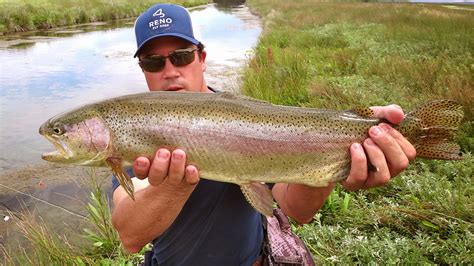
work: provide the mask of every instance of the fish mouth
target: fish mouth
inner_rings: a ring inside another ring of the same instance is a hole
[[[56,148],[57,150],[51,152],[43,153],[42,155],[42,159],[48,161],[54,162],[64,160],[71,159],[69,158],[73,157],[73,153],[69,148],[63,141],[56,138],[52,136],[44,135]]]

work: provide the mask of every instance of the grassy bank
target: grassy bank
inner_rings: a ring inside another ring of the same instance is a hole
[[[465,106],[466,115],[459,141],[463,145],[464,161],[435,161],[417,160],[402,174],[385,187],[352,193],[338,187],[310,225],[293,227],[309,246],[318,264],[442,264],[471,264],[474,259],[474,203],[473,173],[474,157],[472,153],[474,144],[473,103],[472,96],[474,64],[473,54],[473,12],[428,5],[294,3],[290,1],[251,0],[249,5],[265,19],[265,31],[245,74],[243,91],[250,96],[281,104],[342,109],[363,105],[379,105],[396,102],[408,110],[421,103],[431,99],[448,98],[457,100]],[[44,225],[25,219],[19,222],[19,227],[32,244],[33,252],[22,256],[4,251],[5,264],[109,265],[133,264],[140,260],[139,256],[128,256],[121,251],[116,234],[110,226],[110,213],[100,190],[91,195],[91,205],[87,206],[90,222],[89,231],[84,232],[88,242],[86,247],[69,243],[52,232]]]
[[[394,264],[444,264],[467,263],[474,261],[474,190],[472,185],[474,158],[471,154],[474,147],[473,107],[474,37],[472,11],[447,8],[440,5],[388,4],[341,4],[259,0],[249,0],[249,5],[264,18],[264,33],[245,74],[243,91],[250,96],[280,104],[314,107],[346,109],[355,106],[370,106],[397,103],[407,111],[428,100],[444,98],[455,99],[464,105],[466,114],[459,139],[464,153],[464,160],[453,162],[416,160],[409,168],[386,187],[353,193],[349,193],[340,188],[336,189],[312,224],[294,228],[310,247],[317,262],[324,264],[338,263],[343,264],[361,263]]]
[[[111,20],[135,17],[152,5],[157,3],[157,1],[149,0],[139,0],[135,1],[117,0],[112,1],[98,0],[84,0],[80,1],[66,0],[62,1],[56,0],[40,0],[36,1],[18,0],[0,0],[0,33],[8,33],[35,30],[40,30],[63,26],[100,21],[107,21]],[[162,1],[164,2],[177,3],[189,7],[208,3],[210,1],[202,0],[178,0],[174,1]]]

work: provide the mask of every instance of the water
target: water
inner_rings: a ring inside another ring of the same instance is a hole
[[[86,200],[89,193],[82,180],[88,177],[81,168],[51,165],[41,160],[41,153],[53,150],[53,146],[43,137],[38,134],[38,128],[46,120],[57,113],[98,100],[126,94],[147,91],[146,83],[136,58],[132,58],[136,48],[133,30],[133,19],[107,23],[97,23],[65,28],[47,32],[22,34],[0,38],[0,219],[6,215],[6,208],[15,211],[20,210],[20,203],[35,214],[41,215],[47,225],[62,233],[65,227],[80,228],[84,221],[59,209],[14,191],[20,191],[62,206],[75,212],[85,214],[82,201]],[[224,3],[191,9],[191,15],[194,23],[196,37],[206,45],[207,54],[207,65],[206,78],[209,85],[219,89],[234,91],[239,87],[240,72],[257,41],[261,31],[260,21],[244,5],[235,6]],[[7,222],[0,221],[0,244],[5,244],[8,239],[14,239],[13,218]],[[102,171],[102,183],[110,184],[109,171]]]
[[[47,119],[57,113],[97,100],[125,94],[146,91],[147,87],[141,71],[133,54],[136,48],[133,31],[133,21],[123,21],[117,25],[93,25],[92,28],[99,26],[107,28],[87,32],[90,28],[75,28],[69,31],[52,32],[48,35],[72,35],[68,37],[47,37],[30,36],[24,42],[12,41],[6,43],[9,47],[0,49],[1,66],[0,87],[0,148],[0,170],[16,169],[25,165],[40,163],[40,154],[53,147],[37,133],[39,126]],[[209,6],[205,8],[192,10],[191,15],[195,25],[197,38],[205,44],[208,52],[208,70],[206,74],[209,85],[233,91],[238,85],[239,72],[235,69],[241,66],[256,42],[261,30],[257,18],[249,13],[246,7],[228,8],[219,9],[219,6]]]

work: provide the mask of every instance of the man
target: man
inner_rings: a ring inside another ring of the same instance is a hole
[[[197,166],[186,164],[186,154],[182,149],[170,150],[161,148],[152,160],[142,157],[136,159],[133,170],[138,179],[134,180],[136,192],[134,202],[115,181],[113,197],[114,207],[112,220],[126,249],[131,252],[137,252],[150,241],[154,244],[152,258],[153,263],[175,265],[251,265],[257,260],[262,248],[263,233],[261,216],[249,205],[237,185],[200,179]],[[212,93],[213,89],[207,86],[203,74],[206,69],[206,52],[203,45],[194,38],[189,13],[179,5],[160,4],[152,7],[142,14],[135,23],[135,30],[138,48],[136,53],[150,91],[171,91]],[[350,175],[342,184],[348,190],[366,189],[383,185],[407,167],[409,160],[415,158],[415,150],[407,140],[388,125],[383,124],[371,128],[367,139],[362,144],[354,143],[350,149],[352,161]],[[301,223],[308,223],[322,206],[334,187],[334,183],[320,189],[297,184],[275,184],[272,189],[273,196],[284,213]],[[377,116],[385,118],[394,123],[399,123],[405,116],[399,107],[393,105],[385,107],[373,107]],[[378,172],[368,172],[367,161],[378,168]]]

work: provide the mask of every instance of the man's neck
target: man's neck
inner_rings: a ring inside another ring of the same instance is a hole
[[[202,91],[202,92],[207,93],[213,93],[216,91],[214,90],[210,87],[206,85],[205,86]]]

